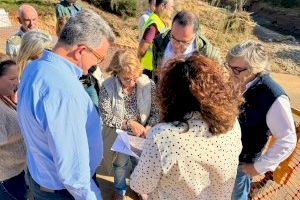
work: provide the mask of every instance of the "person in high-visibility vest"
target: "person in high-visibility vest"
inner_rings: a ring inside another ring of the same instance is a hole
[[[141,60],[141,64],[143,68],[143,73],[151,77],[153,68],[153,64],[152,58],[153,60],[152,46],[153,40],[155,36],[168,30],[168,23],[171,19],[171,15],[173,11],[174,0],[156,0],[156,7],[155,11],[151,13],[148,19],[145,23],[142,30],[143,34],[141,41],[139,43],[138,52],[138,56]]]
[[[145,23],[148,19],[151,13],[155,11],[156,6],[155,5],[156,1],[154,0],[148,0],[148,2],[149,8],[143,13],[144,14],[140,16],[138,23],[138,41],[140,42],[142,38],[143,34],[143,28]]]

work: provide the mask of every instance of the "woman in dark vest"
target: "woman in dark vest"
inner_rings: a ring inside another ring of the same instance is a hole
[[[237,85],[242,88],[242,92],[245,100],[241,107],[241,112],[239,116],[239,120],[242,132],[242,140],[243,148],[239,158],[239,163],[235,185],[232,195],[232,199],[247,200],[250,188],[252,177],[270,171],[274,171],[279,164],[289,156],[295,147],[296,143],[296,137],[295,128],[292,116],[289,99],[284,91],[270,76],[266,71],[270,64],[269,57],[262,44],[254,41],[245,41],[233,47],[228,53],[227,58],[227,65],[234,77]],[[262,155],[262,151],[266,144],[271,134],[275,139],[275,143]]]

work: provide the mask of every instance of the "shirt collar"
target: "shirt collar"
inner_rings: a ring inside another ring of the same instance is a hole
[[[193,40],[193,41],[186,49],[183,54],[185,56],[189,55],[194,52],[195,48],[195,40]],[[175,55],[175,54],[172,47],[171,42],[172,41],[169,41],[165,51],[167,56],[166,57],[168,58],[174,55]]]
[[[53,62],[58,62],[56,61],[62,62],[66,65],[62,65],[61,67],[65,67],[67,69],[73,74],[79,78],[82,76],[82,69],[81,69],[76,65],[65,58],[49,50],[44,50],[41,59]]]

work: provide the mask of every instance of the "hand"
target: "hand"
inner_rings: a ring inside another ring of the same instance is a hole
[[[149,130],[151,129],[151,126],[146,125],[148,126],[145,127],[145,131],[141,136],[141,137],[146,138],[147,135]]]
[[[129,120],[128,123],[128,125],[132,132],[135,136],[141,136],[145,131],[145,127],[139,123],[133,120]]]
[[[243,172],[245,173],[249,176],[253,177],[257,175],[259,175],[259,174],[254,167],[254,164],[243,164],[241,167]]]

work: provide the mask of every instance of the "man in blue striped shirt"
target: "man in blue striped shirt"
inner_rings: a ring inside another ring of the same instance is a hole
[[[29,173],[30,188],[35,199],[43,200],[50,199],[63,199],[98,200],[103,198],[92,177],[101,161],[103,149],[101,131],[101,120],[94,105],[79,80],[82,74],[87,74],[89,68],[100,63],[106,55],[109,47],[115,37],[110,27],[101,17],[92,11],[82,10],[79,14],[69,19],[62,31],[57,43],[52,51],[45,50],[41,58],[32,62],[25,68],[18,92],[18,118],[27,148],[27,162]]]

